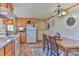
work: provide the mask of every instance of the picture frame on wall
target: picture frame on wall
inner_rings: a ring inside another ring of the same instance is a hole
[[[50,27],[50,23],[47,24],[47,28],[49,31]]]
[[[54,19],[52,20],[51,21],[51,28],[53,26],[54,28],[55,24],[55,19]]]

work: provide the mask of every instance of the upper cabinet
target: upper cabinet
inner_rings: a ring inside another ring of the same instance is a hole
[[[26,27],[26,23],[29,21],[34,22],[32,23],[37,23],[38,22],[37,19],[33,18],[16,18],[16,24],[17,22],[16,26],[19,28],[20,27]]]
[[[15,31],[16,33],[15,26],[15,17],[12,11],[13,11],[13,7],[12,4],[8,3],[0,3],[0,15],[1,13],[0,18],[4,19],[3,20],[3,23],[5,28],[6,26],[5,31],[8,31],[6,32],[11,34],[10,35],[14,33]]]
[[[4,22],[3,20],[3,24],[8,25],[8,24],[11,25],[13,24],[13,20],[8,20],[10,19],[3,18]]]
[[[7,3],[0,3],[0,7],[7,7]]]
[[[13,15],[12,10],[13,12],[13,8],[12,4],[8,3],[0,3],[0,8],[1,6],[0,11],[0,17],[3,18],[3,24],[7,24],[5,25],[9,24],[13,24],[13,20],[12,20],[14,16]]]
[[[8,3],[0,3],[0,7],[4,7],[9,9],[11,12],[13,9],[13,8],[12,4]]]

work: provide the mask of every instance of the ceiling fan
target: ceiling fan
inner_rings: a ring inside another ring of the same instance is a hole
[[[66,14],[66,13],[62,7],[60,6],[62,5],[57,5],[57,9],[55,11],[56,15],[61,16]]]

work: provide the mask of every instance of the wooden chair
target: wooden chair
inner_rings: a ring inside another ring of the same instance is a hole
[[[43,52],[44,52],[46,48],[47,50],[46,49],[47,53],[46,55],[48,55],[50,47],[49,48],[49,43],[48,36],[45,34],[43,34]]]
[[[48,36],[51,48],[49,49],[51,49],[50,54],[51,56],[53,54],[55,56],[59,56],[59,52],[58,47],[56,42],[56,38],[52,36]]]

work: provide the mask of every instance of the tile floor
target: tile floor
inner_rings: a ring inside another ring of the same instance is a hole
[[[38,41],[37,43],[29,44],[21,44],[20,47],[20,56],[32,56],[32,48],[41,48],[43,44],[42,41]]]
[[[33,48],[37,49],[38,47],[38,51],[40,47],[41,49],[43,46],[43,42],[41,41],[36,42],[38,43],[30,44],[21,44],[20,47],[20,56],[33,56],[32,53],[32,49],[35,49]],[[64,56],[64,52],[62,52],[60,56]],[[79,52],[78,55],[75,56],[79,56]],[[46,54],[45,52],[44,56]],[[72,56],[71,54],[70,56]],[[42,52],[42,49],[41,50]],[[49,52],[49,54],[50,54],[50,53]],[[52,56],[53,56],[53,55],[52,54]]]

